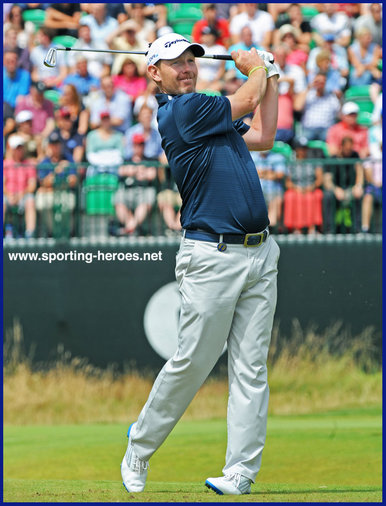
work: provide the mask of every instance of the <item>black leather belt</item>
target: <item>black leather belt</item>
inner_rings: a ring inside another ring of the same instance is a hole
[[[269,235],[268,229],[258,233],[242,234],[216,234],[201,230],[185,230],[185,237],[189,239],[229,244],[242,244],[246,247],[255,247],[259,246],[264,243],[267,239]]]

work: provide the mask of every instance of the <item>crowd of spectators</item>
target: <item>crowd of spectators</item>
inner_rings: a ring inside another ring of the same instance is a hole
[[[170,175],[157,126],[156,86],[147,78],[144,56],[96,52],[57,52],[57,66],[49,68],[42,64],[50,47],[63,43],[79,49],[146,51],[151,42],[168,31],[177,31],[203,45],[207,53],[226,54],[234,50],[255,48],[272,51],[280,70],[278,130],[273,151],[252,154],[267,202],[272,230],[282,233],[370,232],[373,228],[374,208],[382,204],[382,3],[354,4],[259,4],[194,4],[183,29],[176,21],[178,9],[188,9],[190,4],[75,4],[4,4],[3,8],[4,22],[3,48],[4,234],[9,237],[22,233],[27,237],[53,234],[55,212],[66,210],[71,214],[70,234],[75,234],[74,213],[100,212],[87,208],[87,190],[104,192],[104,186],[95,187],[98,175],[108,174],[116,178],[116,185],[109,188],[110,204],[106,212],[114,215],[107,230],[114,235],[142,234],[144,223],[156,212],[167,231],[178,231],[181,200]],[[233,94],[247,78],[230,61],[197,59],[199,74],[196,91],[217,95]],[[364,95],[367,109],[363,116],[360,102],[347,94],[355,88]],[[15,215],[22,216],[21,232],[11,228]],[[34,20],[30,13],[41,13],[40,21]]]

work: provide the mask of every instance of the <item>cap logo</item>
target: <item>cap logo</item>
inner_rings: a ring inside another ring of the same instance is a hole
[[[186,39],[184,38],[180,38],[182,39],[178,39],[166,42],[164,45],[165,48],[169,48],[172,45],[178,42],[185,42],[189,44],[191,43]]]
[[[152,62],[156,59],[158,59],[159,56],[158,53],[153,54],[149,59],[148,62],[149,65],[153,63]]]

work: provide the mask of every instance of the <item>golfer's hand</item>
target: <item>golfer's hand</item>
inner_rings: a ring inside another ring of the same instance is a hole
[[[246,76],[248,76],[249,73],[254,67],[259,66],[266,67],[264,60],[258,55],[256,48],[252,48],[250,51],[242,50],[232,51],[231,55],[233,59],[238,70]]]

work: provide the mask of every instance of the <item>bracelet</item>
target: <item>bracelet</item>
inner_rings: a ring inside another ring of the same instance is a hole
[[[268,73],[268,69],[266,67],[262,66],[257,66],[253,68],[249,71],[248,75],[248,79],[250,77],[253,72],[259,69],[264,69],[267,75]]]

